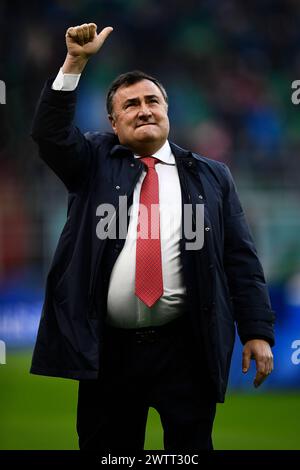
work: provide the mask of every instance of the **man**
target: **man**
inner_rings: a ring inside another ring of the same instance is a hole
[[[224,401],[235,334],[235,321],[244,347],[242,364],[243,372],[247,372],[252,358],[256,363],[255,387],[259,386],[274,368],[271,347],[274,343],[273,315],[263,274],[230,172],[225,165],[194,154],[168,141],[169,128],[167,95],[163,87],[156,79],[141,72],[124,73],[113,82],[107,95],[107,111],[114,133],[90,133],[83,135],[73,124],[76,101],[76,89],[80,75],[91,56],[97,53],[112,30],[109,26],[97,34],[95,23],[69,28],[66,33],[67,55],[59,74],[45,85],[35,116],[32,135],[38,144],[41,156],[63,181],[69,192],[68,215],[48,277],[45,300],[31,368],[31,373],[79,379],[77,425],[80,449],[114,450],[143,450],[148,407],[153,406],[158,410],[163,425],[165,449],[174,451],[212,449],[211,435],[217,402]],[[203,243],[199,243],[199,234],[203,234]]]

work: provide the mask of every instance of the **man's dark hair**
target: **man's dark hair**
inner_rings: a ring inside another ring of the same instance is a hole
[[[168,97],[165,89],[161,83],[155,78],[143,72],[138,70],[134,70],[120,75],[113,81],[109,89],[107,94],[106,105],[108,114],[111,115],[113,111],[113,98],[117,90],[122,86],[129,86],[134,84],[145,79],[153,82],[160,90],[167,104],[168,102]]]

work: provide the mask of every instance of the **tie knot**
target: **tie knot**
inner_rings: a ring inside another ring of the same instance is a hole
[[[147,157],[142,157],[141,160],[147,167],[149,169],[153,169],[155,168],[155,164],[159,162],[160,161],[156,158],[151,156]]]

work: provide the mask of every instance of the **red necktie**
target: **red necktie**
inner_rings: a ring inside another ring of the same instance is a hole
[[[144,157],[140,159],[147,167],[147,173],[143,181],[140,194],[140,203],[139,210],[138,229],[136,247],[136,268],[135,293],[138,298],[150,308],[163,294],[163,283],[161,253],[159,211],[159,185],[157,172],[154,165],[160,161],[152,157]]]

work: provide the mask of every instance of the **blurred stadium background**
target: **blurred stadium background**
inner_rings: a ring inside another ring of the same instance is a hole
[[[81,80],[76,122],[83,131],[109,128],[105,112],[105,94],[111,80],[119,73],[138,68],[158,77],[166,87],[170,100],[171,140],[209,157],[226,162],[233,172],[269,283],[273,307],[277,314],[277,342],[274,349],[275,371],[259,390],[253,390],[254,366],[246,377],[241,374],[241,345],[237,339],[231,371],[230,387],[226,403],[218,406],[214,435],[216,449],[300,449],[299,427],[300,417],[300,327],[300,194],[299,181],[300,159],[300,108],[291,103],[292,82],[300,78],[300,3],[296,0],[256,0],[241,2],[234,0],[170,0],[51,0],[24,2],[2,0],[0,4],[0,79],[6,82],[8,103],[0,106],[0,338],[6,345],[6,364],[0,364],[0,449],[77,449],[75,424],[77,383],[73,381],[33,376],[28,373],[32,350],[40,314],[46,275],[66,214],[66,193],[64,187],[37,157],[37,150],[30,137],[30,128],[35,106],[44,82],[49,76],[56,74],[65,56],[64,34],[67,27],[85,22],[96,22],[100,28],[112,24],[114,32],[99,55],[90,62]],[[158,414],[150,409],[146,443],[148,449],[162,449],[162,432]]]

